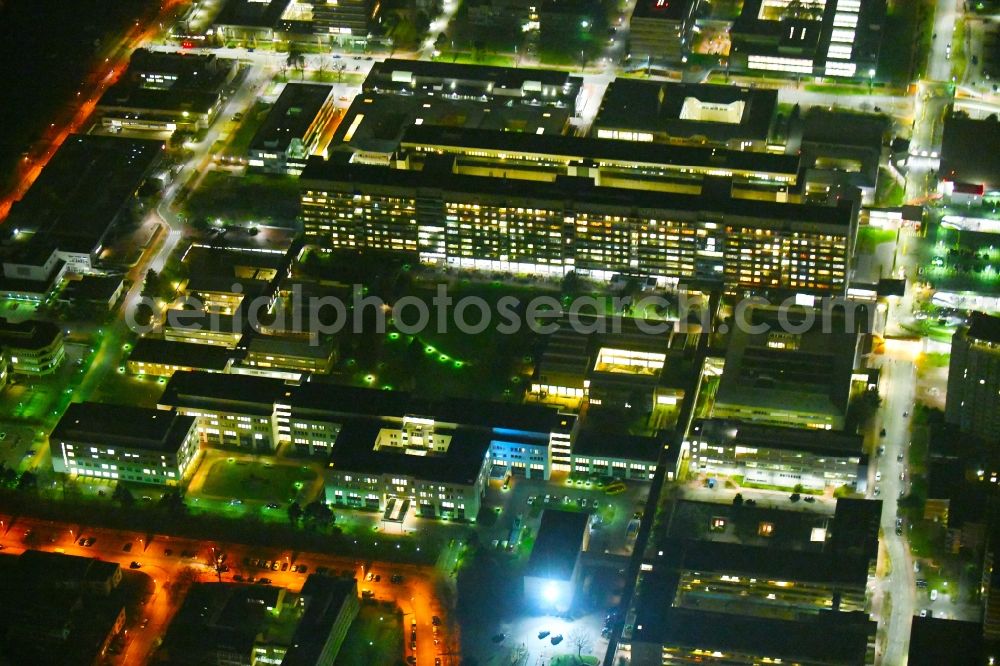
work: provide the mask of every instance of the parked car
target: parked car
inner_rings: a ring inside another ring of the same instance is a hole
[[[560,644],[563,640],[563,636],[562,634],[558,634],[553,636],[552,636],[550,640],[552,645],[556,645]]]
[[[544,639],[550,635],[550,631],[545,630],[538,632],[538,636],[539,640]]]
[[[132,548],[132,542],[128,542],[123,545],[122,550],[125,552],[130,552]]]
[[[142,564],[136,561],[132,561],[129,566],[130,569],[138,569],[142,568]]]

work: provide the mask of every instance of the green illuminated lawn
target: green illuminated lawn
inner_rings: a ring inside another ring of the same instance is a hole
[[[389,609],[380,604],[364,604],[349,630],[335,662],[335,666],[368,666],[376,664],[393,664],[399,662],[403,653],[403,635],[402,620],[398,613],[398,609]]]
[[[204,494],[217,497],[264,501],[286,504],[297,499],[300,487],[308,485],[315,481],[317,475],[313,470],[301,466],[285,465],[272,465],[256,462],[239,463],[226,460],[217,460],[211,466],[201,490]]]

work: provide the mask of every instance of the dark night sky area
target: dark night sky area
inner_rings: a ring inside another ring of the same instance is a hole
[[[0,0],[0,190],[8,187],[13,165],[39,136],[41,131],[66,106],[93,65],[97,49],[94,41],[116,34],[149,7],[160,5],[156,0]]]

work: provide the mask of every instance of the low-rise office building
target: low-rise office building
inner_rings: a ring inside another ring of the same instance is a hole
[[[212,26],[220,40],[225,41],[235,40],[250,45],[255,45],[259,42],[271,42],[280,32],[281,18],[293,0],[226,0],[222,10],[216,15]]]
[[[167,485],[181,485],[199,450],[195,419],[172,410],[149,409],[130,406],[85,402],[70,404],[49,438],[53,470],[58,473],[110,481],[118,480]]]
[[[66,262],[68,272],[84,274],[91,272],[92,264],[104,249],[104,242],[112,228],[135,201],[137,192],[162,159],[164,145],[161,141],[128,139],[120,137],[74,134],[66,138],[24,196],[12,206],[5,224],[18,231],[15,246],[19,248],[37,241],[57,249],[59,258]],[[49,266],[49,255],[44,253],[31,262],[36,266]]]
[[[245,347],[245,354],[240,365],[267,371],[268,369],[287,370],[317,374],[329,374],[335,361],[336,349],[332,340],[313,340],[299,336],[288,336],[253,334]]]
[[[40,302],[49,298],[62,281],[69,266],[63,255],[55,245],[40,238],[33,239],[16,247],[3,261],[3,274],[0,278],[0,294],[7,299]]]
[[[1000,140],[1000,122],[995,118],[978,119],[955,113],[953,108],[946,113],[943,129],[940,167],[941,189],[946,193],[973,188],[981,195],[1000,192],[1000,158],[995,151],[981,151],[983,145],[996,145]],[[976,155],[976,159],[969,159],[969,155]]]
[[[60,366],[65,358],[64,338],[62,328],[50,322],[29,320],[14,323],[0,316],[0,348],[11,373],[33,376],[39,376],[51,374]]]
[[[232,350],[236,348],[248,328],[249,320],[240,312],[229,314],[218,312],[177,308],[166,310],[162,330],[166,341],[217,346]]]
[[[130,373],[138,375],[149,375],[168,378],[178,371],[200,370],[219,373],[227,371],[232,361],[232,353],[224,347],[166,340],[147,337],[142,337],[136,341],[127,361],[126,366]]]
[[[269,173],[299,175],[305,166],[308,156],[318,154],[323,133],[335,113],[333,86],[316,84],[287,83],[251,141],[248,150],[248,164],[251,169],[257,169]]]
[[[857,492],[864,492],[867,486],[868,458],[863,451],[863,438],[859,435],[841,432],[782,427],[717,419],[696,421],[692,426],[686,442],[690,452],[692,472],[740,477],[742,484],[793,489],[799,486],[811,490],[822,491],[846,486]]]
[[[660,82],[618,78],[609,84],[590,132],[598,138],[616,139],[639,142],[664,142],[725,147],[739,151],[764,151],[774,128],[777,106],[777,92],[773,90],[725,85]]]
[[[125,282],[121,276],[84,276],[80,279],[69,281],[63,289],[58,298],[61,303],[93,306],[103,311],[109,311],[113,310],[125,292]]]
[[[360,605],[358,600],[357,583],[355,579],[343,579],[312,574],[306,580],[299,595],[300,602],[304,607],[304,612],[292,638],[292,644],[281,662],[281,666],[321,666],[334,663],[350,627],[359,612]]]
[[[413,252],[424,262],[445,264],[458,268],[560,276],[574,270],[605,281],[622,272],[654,277],[673,284],[705,281],[739,290],[787,291],[839,295],[846,290],[846,267],[856,230],[857,202],[844,200],[833,206],[777,203],[732,197],[730,181],[703,186],[699,195],[689,195],[598,186],[588,177],[559,177],[549,182],[456,173],[454,157],[441,156],[424,162],[422,170],[370,166],[338,159],[310,161],[301,178],[301,199],[306,239],[325,247]]]
[[[868,324],[859,308],[846,313],[832,309],[753,307],[745,312],[746,321],[734,322],[722,376],[712,410],[712,417],[756,422],[780,426],[843,430],[851,396],[855,370],[860,364],[862,345]]]
[[[373,26],[378,22],[381,3],[376,0],[338,0],[334,3],[323,0],[292,0],[284,11],[279,24],[282,30],[293,36],[313,34],[320,38],[324,38],[335,44],[357,43],[366,41]]]

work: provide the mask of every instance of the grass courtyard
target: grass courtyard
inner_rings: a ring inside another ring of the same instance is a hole
[[[352,624],[335,662],[335,666],[367,666],[375,664],[390,664],[399,663],[403,650],[403,635],[402,620],[397,608],[388,608],[382,604],[366,604],[362,605],[359,614]]]
[[[211,462],[200,490],[203,494],[216,497],[272,502],[284,504],[297,500],[301,489],[308,488],[316,479],[316,473],[309,467],[294,465],[276,465],[268,463],[226,459]]]

